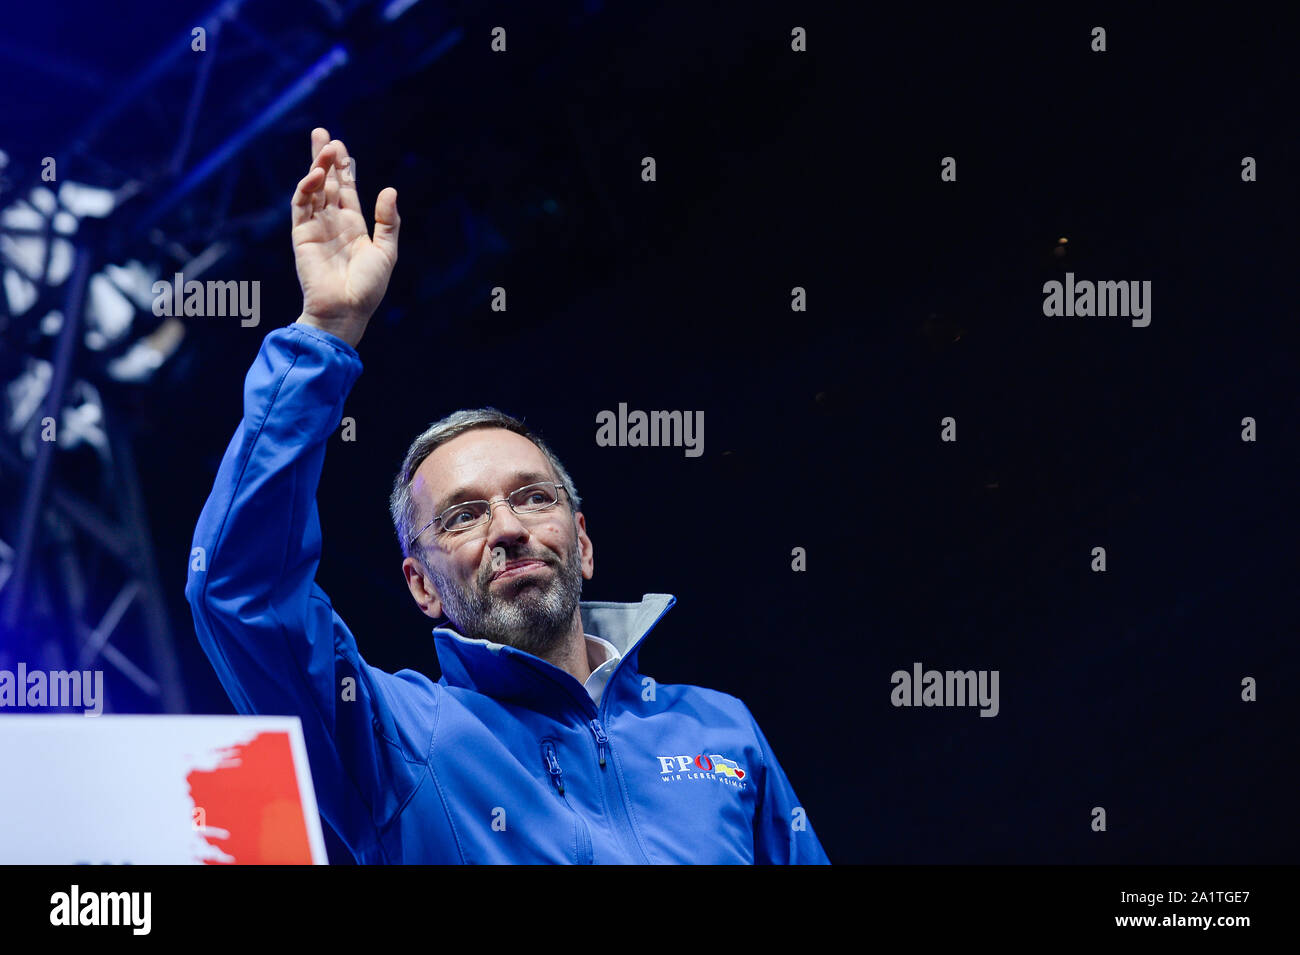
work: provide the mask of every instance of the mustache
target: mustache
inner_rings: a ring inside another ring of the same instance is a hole
[[[548,566],[557,566],[558,562],[555,558],[542,554],[509,554],[502,551],[494,556],[481,576],[482,582],[486,583],[490,582],[496,573],[508,563],[532,560],[538,561]]]

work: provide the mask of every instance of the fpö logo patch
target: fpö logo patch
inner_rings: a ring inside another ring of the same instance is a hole
[[[738,788],[745,787],[747,780],[747,772],[735,761],[719,754],[702,754],[692,755],[657,756],[661,769],[661,781],[672,782],[695,779],[713,779]]]

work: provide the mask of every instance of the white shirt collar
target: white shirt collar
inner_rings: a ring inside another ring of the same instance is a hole
[[[594,667],[584,686],[596,704],[600,704],[604,689],[621,659],[621,654],[613,644],[599,637],[588,634],[584,634],[587,641],[588,657],[589,662],[604,656],[604,662]]]

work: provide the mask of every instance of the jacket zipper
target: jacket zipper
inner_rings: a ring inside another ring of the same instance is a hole
[[[596,706],[597,718],[591,721],[591,728],[596,739],[601,768],[605,768],[606,763],[604,751],[609,742],[599,718],[608,712],[608,704],[612,695],[611,691],[619,674],[625,665],[630,654],[645,639],[645,635],[658,624],[675,601],[671,601],[663,608],[638,640],[624,653],[607,682],[600,704]],[[622,782],[615,773],[615,787],[621,800],[626,827],[646,864],[652,863],[648,851],[632,821],[632,812],[630,798]]]
[[[554,742],[550,740],[543,740],[543,753],[548,773],[562,800],[573,816],[578,843],[576,863],[585,864],[592,862],[592,845],[589,832],[585,823],[566,797],[562,770],[560,766]]]
[[[602,769],[606,769],[606,761],[605,750],[608,743],[608,738],[604,731],[599,719],[592,719],[589,724],[595,737],[598,749],[599,764]]]
[[[544,754],[547,768],[553,784],[557,789],[559,794],[563,796],[565,792],[563,780],[563,772],[559,764],[554,744],[549,740],[544,742]]]
[[[635,829],[632,822],[628,796],[621,782],[615,773],[614,786],[622,806],[626,829],[632,839],[644,862],[648,864],[650,860],[639,834]],[[600,769],[607,770],[606,750],[609,746],[609,739],[599,718],[589,720],[589,726],[596,741]]]

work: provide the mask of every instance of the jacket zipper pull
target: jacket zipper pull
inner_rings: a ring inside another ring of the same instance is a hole
[[[603,769],[606,765],[605,749],[608,742],[608,738],[603,729],[598,719],[593,719],[590,723],[598,745],[599,764]]]
[[[552,780],[561,795],[565,794],[565,789],[563,781],[563,773],[556,756],[554,745],[548,741],[545,745],[545,756],[548,771],[552,778]]]

